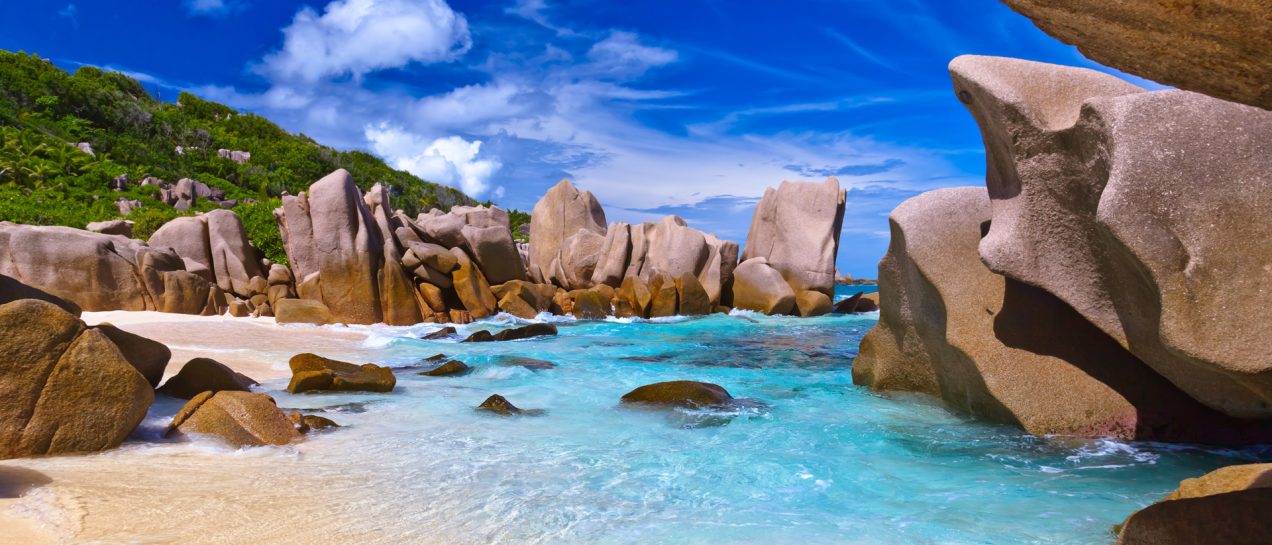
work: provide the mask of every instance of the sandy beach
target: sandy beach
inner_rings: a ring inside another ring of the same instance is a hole
[[[284,449],[248,449],[242,452],[202,442],[158,446],[133,442],[111,451],[90,455],[0,461],[0,545],[153,543],[201,542],[193,536],[214,535],[219,543],[304,543],[316,535],[340,536],[334,542],[376,542],[376,537],[348,529],[324,528],[325,513],[339,504],[328,493],[340,488],[339,482],[313,486],[306,478],[316,463],[302,460],[306,444]],[[83,313],[83,320],[90,325],[108,322],[123,329],[167,344],[173,354],[164,379],[173,375],[192,357],[211,357],[261,382],[290,377],[287,360],[297,353],[312,352],[356,362],[365,333],[345,328],[274,324],[272,318],[207,317],[165,313],[112,311]],[[154,412],[171,412],[181,401],[160,397],[141,433],[151,433],[163,424]],[[265,529],[252,522],[262,520],[278,522]],[[314,533],[296,531],[300,528],[316,529]],[[127,536],[148,536],[130,542]]]

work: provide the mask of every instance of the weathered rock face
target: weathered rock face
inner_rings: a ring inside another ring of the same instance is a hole
[[[979,122],[987,151],[989,196],[993,201],[992,227],[980,245],[980,256],[993,271],[1054,294],[1169,380],[1211,407],[1239,417],[1272,417],[1272,276],[1272,246],[1250,243],[1272,239],[1272,112],[1181,91],[1147,92],[1099,72],[1000,58],[964,56],[949,65],[958,95]]]
[[[1272,522],[1267,515],[1272,509],[1272,464],[1250,464],[1225,467],[1194,479],[1184,479],[1178,489],[1159,502],[1133,513],[1122,526],[1117,545],[1188,545],[1206,543],[1218,543],[1238,545],[1255,545],[1268,543],[1272,533]]]
[[[190,399],[203,392],[234,391],[250,391],[251,386],[258,384],[255,380],[235,371],[224,364],[208,358],[194,358],[185,364],[178,373],[167,381],[158,389],[159,393],[183,399]]]
[[[38,300],[24,299],[0,305],[0,400],[0,458],[96,451],[117,447],[141,422],[153,400],[153,388],[100,330],[86,328],[79,319],[53,304]]]
[[[267,395],[238,391],[202,392],[190,400],[174,417],[169,429],[169,434],[193,434],[216,437],[235,447],[275,445],[285,445],[300,438],[300,434],[290,420],[276,405],[273,399]]]
[[[0,274],[0,305],[22,299],[36,299],[54,304],[76,317],[80,316],[82,312],[79,306],[74,303],[22,283],[11,277]]]
[[[200,267],[186,267],[217,285],[221,290],[243,297],[251,297],[249,285],[253,277],[263,277],[265,273],[261,266],[259,252],[249,244],[243,224],[237,214],[229,210],[215,210],[198,216],[176,218],[163,225],[151,237],[149,243],[154,248],[170,248],[185,261],[198,263]]]
[[[771,315],[780,314],[790,314],[795,307],[796,295],[781,273],[767,263],[766,258],[759,257],[746,260],[737,267],[733,275],[733,303],[735,308],[753,311]]]
[[[153,387],[158,386],[171,357],[171,351],[166,345],[150,339],[120,329],[108,323],[101,323],[93,328],[105,334],[125,358]]]
[[[783,276],[794,291],[813,290],[833,295],[836,259],[845,206],[846,191],[840,188],[838,180],[832,177],[822,183],[800,182],[782,182],[776,190],[768,188],[757,206],[741,258],[743,262],[753,258],[762,257]]]
[[[417,301],[415,285],[401,265],[402,259],[402,251],[394,237],[394,231],[397,227],[391,219],[392,213],[388,194],[378,182],[364,197],[364,201],[370,211],[382,243],[382,256],[384,261],[378,275],[378,289],[384,322],[389,324],[408,325],[419,323],[422,317]]]
[[[561,286],[568,286],[568,280],[557,270],[560,266],[560,257],[565,241],[583,229],[604,237],[606,230],[605,214],[599,203],[589,191],[580,191],[568,180],[562,180],[545,194],[536,204],[532,212],[529,256],[530,276],[536,283],[551,283]]]
[[[595,288],[584,290],[577,290],[571,293],[573,297],[573,304],[571,312],[576,318],[593,320],[602,319],[612,314],[611,298],[605,291]]]
[[[509,229],[506,224],[481,227],[466,224],[461,231],[466,247],[475,258],[490,283],[499,284],[514,280],[525,280],[527,276]]]
[[[498,303],[483,273],[461,249],[455,248],[450,251],[456,259],[459,266],[452,274],[452,279],[456,293],[466,309],[475,318],[481,318],[490,316],[494,314]]]
[[[1266,53],[1272,50],[1272,11],[1266,2],[1202,0],[1180,5],[1133,2],[1110,3],[1093,0],[1003,0],[1007,5],[1029,18],[1044,31],[1063,42],[1077,46],[1085,56],[1100,63],[1172,86],[1202,93],[1219,98],[1272,110],[1272,58]]]
[[[724,388],[714,384],[694,381],[681,380],[651,384],[639,387],[624,395],[620,400],[624,403],[630,403],[657,406],[696,408],[721,406],[730,402],[733,398]]]
[[[1236,420],[1200,405],[1097,329],[1062,302],[1042,290],[994,274],[982,264],[976,250],[990,216],[988,195],[980,187],[931,191],[902,203],[890,216],[892,242],[880,266],[881,313],[879,322],[864,338],[853,366],[853,382],[882,390],[922,391],[942,398],[953,407],[987,420],[1019,425],[1029,433],[1075,436],[1107,436],[1132,439],[1241,444],[1268,438],[1270,426],[1265,422]]]
[[[222,311],[211,300],[210,294],[215,286],[187,272],[181,258],[170,250],[154,248],[141,241],[64,227],[21,225],[0,221],[0,248],[8,248],[0,254],[0,273],[29,286],[71,302],[88,311],[113,310],[153,310],[199,314],[218,314]]]
[[[535,284],[520,280],[515,280],[493,287],[492,291],[499,300],[498,305],[500,310],[521,318],[530,319],[542,312],[550,311],[556,290],[553,286],[542,284]]]
[[[397,382],[390,368],[369,364],[357,365],[321,357],[310,353],[295,355],[289,362],[293,375],[288,387],[288,392],[295,393],[310,391],[360,391],[387,392],[392,390]]]
[[[809,290],[805,290],[796,294],[796,310],[800,317],[811,317],[823,315],[831,312],[832,308],[830,299],[825,293]]]
[[[276,323],[282,324],[289,323],[304,323],[320,325],[335,323],[335,319],[328,308],[319,301],[300,299],[284,299],[276,302],[273,307]]]
[[[282,208],[275,213],[301,298],[320,301],[328,307],[335,319],[342,322],[363,324],[382,322],[399,325],[419,322],[418,310],[413,314],[409,310],[415,301],[414,288],[406,281],[399,262],[384,255],[389,243],[348,172],[341,169],[314,183],[307,193],[284,197]]]
[[[559,256],[556,262],[559,268],[555,269],[556,278],[564,281],[560,285],[568,290],[586,289],[593,285],[592,278],[605,249],[606,237],[591,230],[585,229],[580,229],[562,243]]]

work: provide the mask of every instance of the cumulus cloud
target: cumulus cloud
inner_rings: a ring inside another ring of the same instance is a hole
[[[365,134],[374,152],[385,158],[393,167],[413,173],[425,179],[459,188],[474,198],[482,198],[490,189],[490,179],[501,167],[499,160],[480,158],[482,141],[478,140],[469,141],[457,136],[438,138],[431,141],[397,127],[381,124],[366,127]],[[494,189],[493,194],[496,198],[503,196],[503,186]]]
[[[297,13],[290,26],[283,29],[284,41],[282,49],[266,57],[258,69],[273,81],[295,81],[309,83],[348,75],[356,79],[376,70],[402,67],[412,62],[429,63],[448,61],[458,58],[471,47],[472,42],[465,16],[454,12],[444,0],[337,0],[327,5],[322,15],[307,7]]]

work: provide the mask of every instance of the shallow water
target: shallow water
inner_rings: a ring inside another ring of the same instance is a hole
[[[404,367],[439,352],[454,356],[477,369],[463,377],[433,378],[402,369],[396,390],[388,394],[286,394],[286,380],[265,381],[263,388],[285,408],[321,409],[345,428],[315,435],[295,447],[212,452],[238,463],[222,494],[246,493],[253,482],[275,501],[290,501],[343,532],[329,542],[358,542],[533,543],[1068,544],[1111,543],[1110,528],[1138,507],[1158,500],[1185,478],[1268,454],[1137,443],[1038,439],[1011,428],[973,422],[919,396],[882,396],[852,385],[850,368],[859,340],[878,318],[870,315],[793,319],[740,314],[687,319],[577,322],[555,317],[560,336],[512,342],[467,344],[415,339],[438,326],[348,328],[366,335],[362,360]],[[687,378],[720,384],[744,402],[724,414],[635,410],[617,404],[623,393],[646,383]],[[150,442],[180,403],[157,403],[145,430],[124,450],[96,456],[160,468],[205,445]],[[472,410],[491,393],[501,393],[520,408],[546,410],[544,416],[499,417]],[[556,368],[536,370],[507,365],[509,355],[554,362]],[[316,507],[290,487],[299,483],[339,503]],[[506,317],[461,327],[461,333],[515,325],[519,320]],[[277,534],[250,533],[258,538],[276,539],[301,521],[277,520]],[[252,477],[250,467],[273,463],[288,469],[272,470],[269,477]],[[150,521],[171,517],[157,506]],[[162,532],[143,524],[129,533]],[[188,471],[194,463],[154,471]],[[298,542],[323,542],[321,536],[308,536]],[[211,499],[216,485],[202,484]]]

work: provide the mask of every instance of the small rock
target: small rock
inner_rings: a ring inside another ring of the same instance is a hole
[[[183,399],[190,399],[205,391],[250,391],[251,386],[259,384],[258,382],[233,370],[224,364],[208,358],[195,358],[187,362],[176,375],[171,378],[158,389],[160,393]]]
[[[337,428],[341,426],[327,418],[315,415],[304,415],[298,412],[295,412],[288,415],[289,418],[298,432],[304,434],[313,431],[319,431],[331,428]]]
[[[174,416],[167,435],[192,434],[215,436],[236,447],[274,445],[285,445],[301,437],[291,422],[277,406],[272,398],[263,394],[235,391],[202,392],[193,398]]]
[[[477,408],[477,410],[483,410],[492,412],[499,415],[510,415],[521,414],[523,411],[512,404],[505,398],[497,393],[489,397],[481,404]]]
[[[442,364],[431,370],[419,373],[419,375],[435,377],[453,376],[457,376],[465,374],[471,371],[471,367],[458,360],[451,360]]]
[[[420,338],[423,340],[436,340],[446,338],[457,334],[457,329],[452,326],[446,326],[439,330],[425,335]]]

